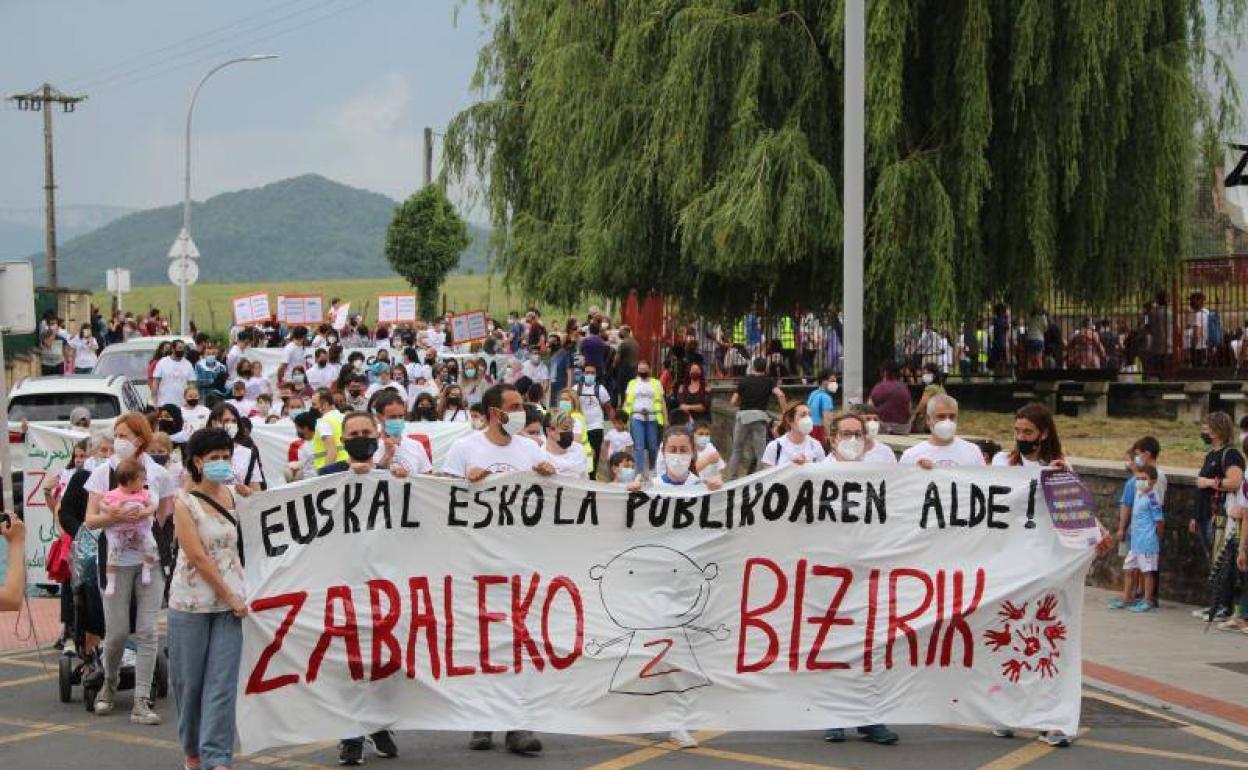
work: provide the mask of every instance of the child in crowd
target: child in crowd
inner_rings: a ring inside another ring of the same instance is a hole
[[[608,464],[610,475],[610,482],[627,485],[633,481],[636,475],[635,461],[632,452],[629,450],[616,452],[609,457]]]
[[[697,452],[695,467],[698,474],[703,477],[720,476],[726,468],[726,464],[711,439],[711,429],[709,425],[704,423],[697,423],[694,430],[694,441]]]
[[[1113,599],[1108,605],[1112,609],[1126,608],[1134,612],[1147,612],[1155,609],[1156,587],[1156,576],[1161,538],[1164,531],[1164,515],[1161,503],[1155,491],[1158,475],[1157,468],[1149,465],[1138,465],[1135,470],[1135,492],[1130,524],[1130,548],[1124,563],[1124,584],[1122,597]],[[1137,581],[1143,581],[1143,597],[1136,601]]]
[[[484,409],[479,402],[469,405],[469,418],[473,430],[482,430],[486,427],[487,419]]]
[[[152,526],[152,519],[158,507],[145,486],[147,480],[145,467],[141,461],[130,458],[119,462],[115,472],[118,485],[102,498],[105,505],[123,513],[142,512],[142,517],[113,524],[108,529],[109,557],[106,572],[108,579],[104,594],[112,597],[115,588],[117,567],[141,564],[141,580],[144,585],[150,584],[153,567],[157,565],[159,556]]]
[[[622,411],[617,410],[612,416],[610,423],[611,427],[605,432],[602,448],[602,459],[612,458],[618,453],[632,450],[634,442],[628,430],[627,417]],[[605,464],[600,460],[600,467]],[[610,479],[614,481],[614,476]]]

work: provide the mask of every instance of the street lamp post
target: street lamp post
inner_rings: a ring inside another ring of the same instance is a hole
[[[274,54],[258,54],[229,60],[215,66],[202,77],[193,90],[187,112],[185,136],[185,157],[183,223],[181,232],[174,246],[175,251],[182,245],[181,258],[186,259],[191,257],[193,246],[190,235],[191,209],[191,131],[193,111],[200,89],[211,76],[228,66],[239,63],[268,60],[279,58]],[[180,322],[181,332],[184,336],[189,333],[189,283],[184,281],[180,288]]]
[[[864,283],[865,135],[865,0],[845,0],[844,46],[843,155],[844,183],[843,242],[843,375],[846,403],[863,402],[865,396],[863,363],[864,341]]]

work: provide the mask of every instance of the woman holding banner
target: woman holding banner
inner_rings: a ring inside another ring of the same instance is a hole
[[[241,620],[247,613],[235,497],[230,484],[234,475],[232,464],[233,441],[224,430],[209,427],[194,433],[186,447],[186,469],[193,483],[188,492],[179,493],[174,506],[175,529],[179,548],[169,590],[168,643],[179,734],[186,770],[229,767],[232,763],[236,693],[242,642]]]

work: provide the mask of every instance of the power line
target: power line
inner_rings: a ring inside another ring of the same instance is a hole
[[[177,69],[203,57],[196,55],[205,54],[209,59],[218,56],[222,47],[230,48],[238,45],[239,40],[226,38],[209,42],[183,49],[171,55],[159,57],[153,60],[112,75],[94,77],[82,82],[80,87],[101,88],[109,88],[133,78],[141,78],[157,68],[162,68],[158,74]],[[273,27],[295,18],[324,9],[342,0],[318,0],[313,5],[269,20],[239,34],[244,37],[256,32]],[[180,60],[184,60],[181,64],[169,65]]]
[[[159,71],[151,72],[128,78],[121,78],[108,82],[96,89],[97,93],[106,93],[141,84],[160,78],[170,73],[216,59],[229,53],[241,53],[246,52],[257,43],[273,39],[299,31],[313,25],[356,9],[373,0],[358,0],[355,3],[321,15],[289,28],[251,37],[244,37],[230,43],[229,47],[217,49],[185,62],[171,65]]]
[[[252,20],[272,14],[274,11],[310,0],[285,0],[259,12],[242,17],[228,23],[188,37],[158,48],[136,54],[99,68],[78,73],[62,80],[73,84],[92,81],[105,76],[104,73],[110,73],[121,68],[168,51],[179,49],[188,44],[203,41]]]

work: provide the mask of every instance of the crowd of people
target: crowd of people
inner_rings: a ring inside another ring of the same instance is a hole
[[[1068,467],[1053,415],[1039,403],[1019,409],[1007,447],[958,436],[959,404],[940,386],[940,367],[925,362],[924,388],[916,405],[895,361],[887,361],[865,404],[845,405],[834,369],[818,371],[807,396],[790,400],[767,356],[757,356],[734,385],[730,446],[716,447],[707,369],[720,366],[692,344],[666,355],[657,373],[629,331],[593,309],[584,323],[570,318],[561,330],[549,331],[536,310],[490,325],[489,336],[473,350],[458,349],[442,322],[369,330],[355,317],[317,328],[238,328],[227,345],[203,335],[162,345],[148,367],[154,407],[120,416],[109,435],[95,435],[76,449],[69,467],[44,490],[73,549],[94,558],[94,572],[75,576],[81,654],[97,664],[102,683],[93,708],[101,718],[115,711],[122,651],[132,641],[137,661],[131,722],[159,725],[150,686],[157,653],[158,617],[167,606],[169,659],[186,768],[228,767],[232,760],[234,706],[245,604],[236,512],[239,499],[266,489],[267,480],[251,433],[255,424],[290,419],[297,434],[287,479],[378,471],[402,478],[433,473],[476,481],[514,470],[617,484],[625,488],[720,487],[725,480],[789,464],[865,462],[910,464],[925,469],[966,465]],[[1102,543],[1124,542],[1127,585],[1111,607],[1147,612],[1155,606],[1166,480],[1156,464],[1161,450],[1155,438],[1143,437],[1131,448],[1118,528]],[[1211,557],[1225,552],[1245,570],[1245,546],[1220,519],[1237,520],[1248,507],[1243,488],[1244,460],[1228,417],[1215,413],[1201,429],[1211,445],[1190,526]],[[1232,574],[1205,614],[1230,632],[1248,630],[1248,594],[1232,618],[1237,592],[1248,588]],[[462,423],[464,432],[435,467],[428,445],[411,437],[410,422]],[[342,764],[360,764],[367,746],[382,756],[398,755],[392,732],[342,738],[339,748]],[[506,748],[521,755],[540,752],[541,740],[528,730],[505,735]],[[21,588],[21,559],[11,559],[0,608],[13,607]],[[857,727],[864,739],[884,745],[899,739],[886,725]],[[883,437],[913,431],[925,437],[898,456]],[[283,349],[276,370],[267,372],[251,348],[279,346]],[[23,526],[16,519],[1,525],[11,549],[20,548]],[[469,747],[482,751],[494,746],[491,733],[473,733]],[[673,730],[672,739],[682,746],[697,745],[687,731]],[[1044,739],[1056,746],[1070,745],[1071,736],[1048,732]],[[825,740],[845,741],[845,729],[828,729]],[[70,421],[89,429],[86,410]]]

